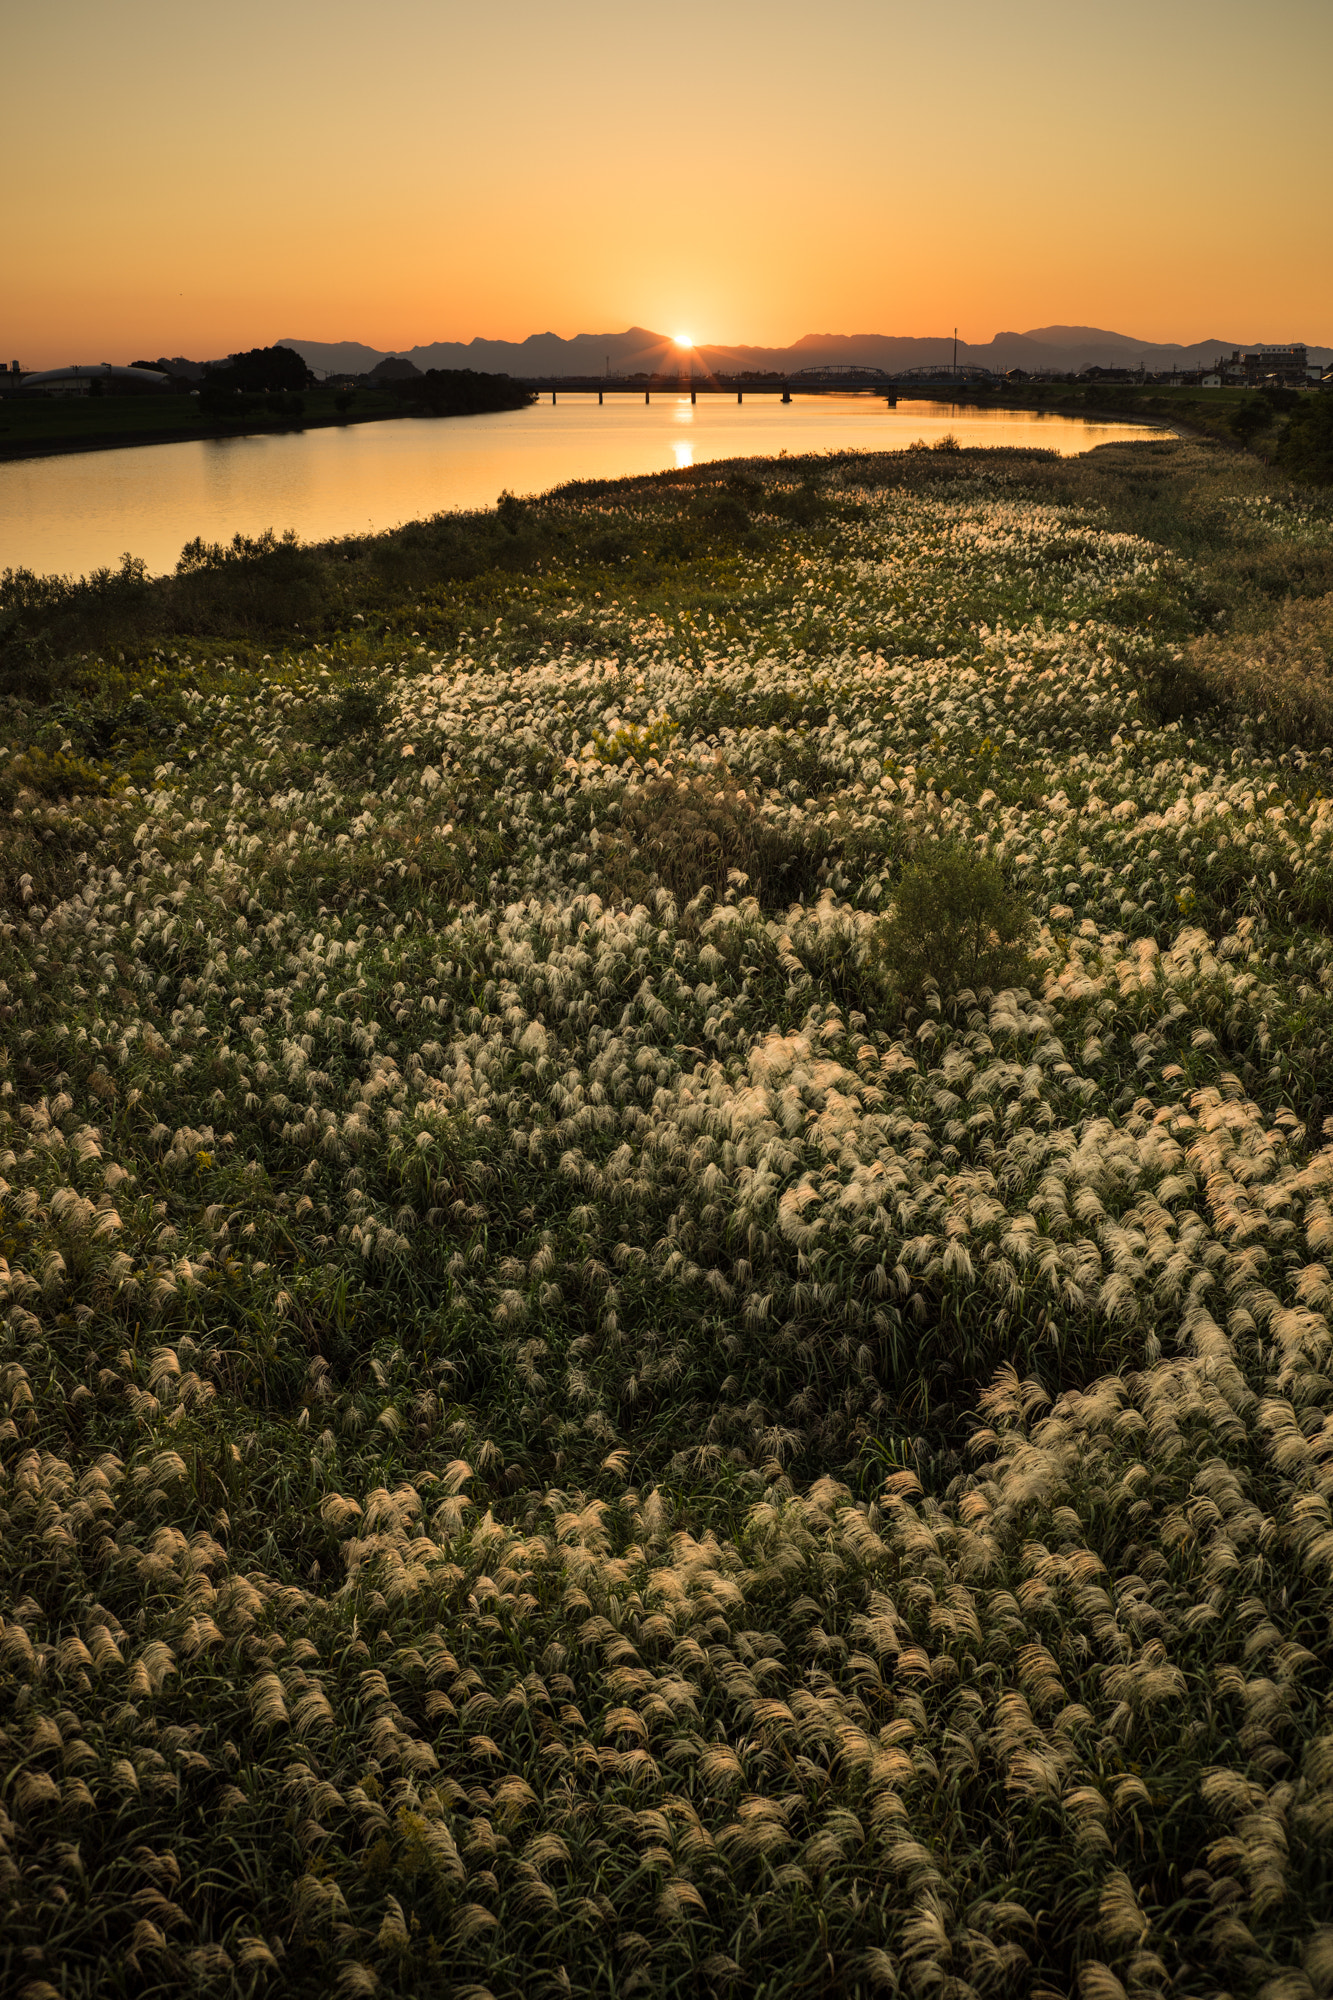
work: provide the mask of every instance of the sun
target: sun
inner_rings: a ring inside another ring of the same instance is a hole
[[[694,345],[692,337],[688,332],[677,332],[673,337],[675,346],[679,349],[684,350],[691,349]]]

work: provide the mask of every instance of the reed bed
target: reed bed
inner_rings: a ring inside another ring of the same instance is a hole
[[[1220,637],[1194,561],[1109,506],[1099,473],[1016,454],[912,454],[574,492],[500,518],[524,559],[443,583],[374,634],[348,621],[315,644],[184,639],[71,660],[50,701],[11,700],[0,767],[0,1676],[0,1969],[24,2000],[155,1994],[741,1995],[1322,1996],[1333,1993],[1328,1857],[1333,1837],[1333,937],[1333,744],[1306,654],[1324,644],[1333,531],[1310,497],[1233,495],[1255,567],[1300,557],[1263,630]],[[988,915],[953,991],[930,882]],[[1202,447],[1151,447],[1161,477],[1226,496],[1226,474]]]

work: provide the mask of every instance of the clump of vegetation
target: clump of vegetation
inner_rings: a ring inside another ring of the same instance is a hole
[[[206,369],[196,400],[199,413],[232,427],[258,420],[295,421],[306,413],[302,392],[313,386],[314,378],[301,356],[293,349],[273,345],[233,355],[225,362],[214,363]]]
[[[390,719],[391,711],[387,687],[383,679],[367,680],[352,679],[339,690],[328,733],[330,742],[378,743]]]
[[[1326,389],[1323,393],[1296,398],[1275,451],[1275,463],[1293,476],[1314,483],[1333,486],[1333,392]]]
[[[1290,741],[1333,742],[1333,594],[1311,599],[1291,599],[1281,605],[1267,628],[1231,636],[1205,634],[1191,641],[1186,666],[1197,687],[1235,713],[1264,718],[1265,724]]]
[[[535,392],[505,375],[485,374],[470,370],[446,370],[431,369],[404,377],[390,377],[381,384],[383,388],[414,414],[438,416],[455,416],[525,408],[535,400]]]
[[[1274,422],[1275,413],[1271,402],[1263,396],[1253,396],[1235,406],[1230,413],[1228,419],[1231,430],[1240,441],[1246,444],[1252,443],[1257,436],[1269,430]]]
[[[211,364],[206,370],[204,378],[205,387],[244,394],[297,393],[313,385],[314,378],[300,353],[279,344],[234,354],[225,361]]]
[[[1008,885],[997,862],[986,852],[938,843],[905,869],[897,887],[893,909],[876,932],[875,945],[881,964],[906,995],[916,998],[932,987],[944,997],[967,990],[975,994],[1029,984],[1036,971],[1031,949],[1037,926],[1026,898]]]
[[[619,899],[640,900],[660,884],[682,905],[705,889],[721,896],[732,884],[755,896],[766,907],[781,907],[815,890],[833,847],[821,836],[796,840],[776,816],[764,814],[762,797],[738,783],[721,763],[707,772],[654,776],[629,788],[598,849],[606,889]]]

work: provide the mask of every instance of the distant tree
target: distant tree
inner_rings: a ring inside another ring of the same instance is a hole
[[[313,376],[301,356],[288,347],[275,346],[255,349],[229,357],[228,361],[208,367],[206,382],[214,388],[252,393],[277,392],[298,393],[313,385]]]
[[[420,380],[423,374],[409,358],[401,356],[387,356],[370,371],[369,380],[377,385],[398,381],[408,382]]]
[[[523,408],[533,400],[533,392],[505,375],[485,374],[470,370],[432,370],[409,378],[381,380],[380,385],[402,401],[403,406],[424,414],[443,416],[461,415]]]

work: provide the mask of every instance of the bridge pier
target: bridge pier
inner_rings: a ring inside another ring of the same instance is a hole
[[[603,392],[599,390],[598,394],[599,406],[602,406],[604,399]]]
[[[783,404],[790,404],[792,400],[789,384],[784,383],[781,400]]]
[[[556,391],[553,388],[551,395],[551,401],[553,406],[555,406],[557,399]]]
[[[743,404],[743,391],[739,390],[737,392],[737,401],[738,405]]]
[[[691,391],[691,404],[693,405],[697,403],[697,393],[693,388]]]
[[[650,400],[650,391],[645,390],[645,405],[649,404]]]

